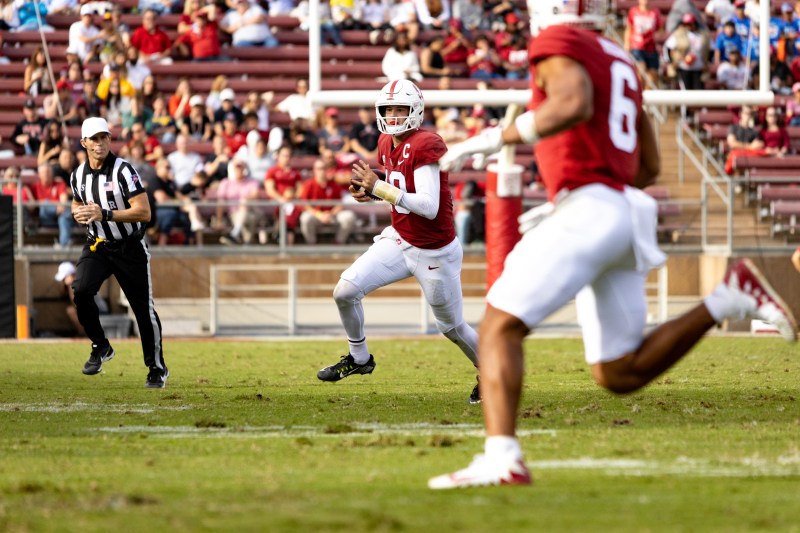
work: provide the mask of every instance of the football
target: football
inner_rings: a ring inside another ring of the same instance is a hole
[[[386,175],[384,171],[379,169],[374,169],[373,167],[372,172],[376,174],[379,180],[385,181]],[[351,179],[351,184],[356,191],[360,191],[362,187],[355,180]],[[370,198],[376,200],[380,200],[382,199],[369,193]]]

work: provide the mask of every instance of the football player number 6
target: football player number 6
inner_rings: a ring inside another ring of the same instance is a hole
[[[635,91],[638,86],[638,81],[635,73],[629,65],[620,61],[614,61],[611,65],[611,97],[609,117],[609,130],[612,143],[618,149],[628,153],[633,153],[637,145],[636,119],[638,110],[634,101],[625,95],[625,87]]]

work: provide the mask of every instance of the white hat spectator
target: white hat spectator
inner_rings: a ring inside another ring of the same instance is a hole
[[[74,274],[76,270],[74,264],[68,261],[60,263],[57,272],[54,277],[55,281],[62,282],[67,277]]]
[[[231,100],[231,101],[235,101],[235,95],[234,91],[230,88],[224,88],[220,93],[220,101]]]
[[[198,106],[202,106],[204,105],[204,101],[201,95],[194,95],[190,98],[189,103],[191,107]]]

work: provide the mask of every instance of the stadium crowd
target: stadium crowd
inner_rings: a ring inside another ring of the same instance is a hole
[[[154,65],[229,62],[234,48],[281,48],[277,28],[269,24],[276,17],[296,17],[299,32],[308,31],[308,2],[291,0],[142,0],[125,3],[83,0],[4,0],[0,9],[0,33],[35,30],[54,31],[47,18],[71,16],[65,67],[51,74],[43,47],[33,46],[25,67],[23,89],[28,98],[9,142],[16,155],[36,156],[39,175],[43,164],[54,165],[54,187],[27,187],[23,196],[35,202],[63,203],[60,182],[85,156],[77,140],[68,136],[68,128],[93,115],[108,119],[119,154],[136,162],[147,185],[154,217],[150,229],[151,241],[160,244],[201,243],[208,232],[225,244],[267,243],[274,238],[280,211],[285,218],[289,242],[317,242],[322,228],[336,241],[354,238],[357,222],[327,212],[341,212],[352,163],[360,158],[374,163],[378,133],[372,108],[360,109],[357,115],[334,108],[317,109],[307,100],[308,81],[298,78],[293,94],[276,98],[275,91],[254,91],[237,96],[226,75],[218,75],[206,92],[193,87],[193,77],[182,78],[172,91],[160,90]],[[445,90],[458,78],[476,79],[487,91],[495,80],[524,80],[527,76],[527,14],[524,3],[501,0],[330,0],[319,4],[324,47],[344,47],[343,31],[363,31],[372,45],[386,47],[381,66],[384,79],[438,80],[438,88]],[[654,87],[731,89],[752,88],[758,85],[758,2],[710,0],[702,12],[692,0],[676,0],[666,15],[642,0],[620,16],[625,45]],[[771,88],[786,99],[786,105],[755,111],[749,124],[759,138],[740,143],[733,126],[725,144],[729,165],[737,155],[780,156],[793,152],[784,125],[800,123],[800,3],[782,3],[770,20]],[[476,107],[427,109],[425,126],[438,132],[449,143],[461,141],[498,122],[503,110]],[[455,183],[458,234],[464,244],[481,237],[471,221],[473,208],[480,212],[483,182]],[[74,228],[61,207],[55,221],[46,208],[26,210],[31,226],[59,227],[58,247],[69,245]],[[167,14],[179,19],[174,27],[160,28],[158,19]],[[322,192],[315,168],[318,159],[328,180]],[[275,124],[271,117],[275,113],[288,114],[288,124]],[[5,177],[28,173],[35,170],[10,168]],[[318,223],[304,223],[313,212]]]

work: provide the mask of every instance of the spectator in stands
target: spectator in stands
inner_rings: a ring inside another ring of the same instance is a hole
[[[89,5],[83,5],[80,10],[80,20],[71,25],[69,31],[69,42],[67,50],[68,61],[75,58],[83,64],[87,64],[92,61],[97,57],[99,48],[106,36],[93,23],[94,10]]]
[[[31,218],[34,214],[35,208],[29,204],[33,197],[32,193],[27,185],[20,183],[20,171],[18,167],[12,165],[6,168],[3,175],[4,182],[0,194],[4,195],[11,196],[13,205],[18,205],[18,198],[22,203],[25,208],[22,210],[23,220],[23,226],[29,229]]]
[[[306,205],[300,213],[300,230],[307,244],[316,244],[319,231],[324,226],[335,227],[335,244],[345,244],[355,227],[356,217],[353,212],[340,205]],[[336,201],[341,202],[343,189],[340,185],[326,175],[326,164],[321,160],[316,160],[312,168],[312,177],[302,183],[299,198],[308,201]]]
[[[258,130],[250,130],[246,137],[246,145],[241,147],[235,155],[235,158],[245,161],[247,163],[249,175],[257,180],[263,181],[267,175],[267,171],[275,164],[267,149],[267,143]]]
[[[444,40],[442,52],[446,64],[462,66],[466,69],[467,65],[467,58],[473,46],[472,42],[465,35],[461,21],[456,19],[451,19],[448,25],[448,32]]]
[[[727,59],[720,64],[717,70],[717,79],[722,84],[725,89],[736,90],[743,90],[747,89],[747,85],[748,71],[746,66],[742,63],[740,50],[734,44],[730,44],[726,54]]]
[[[73,284],[75,280],[75,265],[68,261],[60,263],[54,278],[60,285],[69,302],[65,310],[66,314],[76,331],[77,336],[84,337],[85,331],[78,318],[77,309],[74,303],[74,295]],[[98,307],[100,314],[108,314],[109,310],[108,305],[104,298],[96,293],[94,297],[95,303]]]
[[[777,107],[768,107],[765,113],[765,124],[760,133],[760,137],[764,144],[764,149],[767,154],[782,157],[790,151],[791,147],[791,141]]]
[[[222,130],[221,134],[225,139],[230,154],[236,154],[240,148],[246,144],[246,134],[239,129],[237,120],[235,114],[230,112],[225,115],[222,124]]]
[[[296,155],[319,155],[319,138],[312,128],[307,120],[303,118],[297,118],[291,122],[287,133],[284,137]]]
[[[451,16],[449,0],[412,0],[415,7],[417,20],[423,30],[444,30],[447,26],[449,20]]]
[[[513,0],[484,0],[483,4],[484,12],[484,21],[481,26],[482,29],[488,29],[494,32],[502,30],[505,24],[505,19],[508,14],[514,13],[515,7]]]
[[[143,159],[152,165],[156,161],[165,157],[163,148],[157,136],[148,132],[143,123],[136,123],[131,126],[130,132],[131,138],[128,143],[128,150],[138,143],[143,146],[145,151]]]
[[[694,17],[698,32],[704,34],[709,30],[704,21],[704,15],[695,4],[694,0],[674,0],[666,18],[665,29],[668,34],[672,34],[680,25],[685,15],[690,14]]]
[[[221,92],[227,88],[227,77],[223,75],[219,75],[214,78],[211,84],[208,96],[206,99],[206,106],[209,110],[212,116],[221,106]]]
[[[105,117],[109,125],[113,129],[122,129],[123,125],[123,117],[126,113],[130,113],[132,105],[130,97],[123,94],[122,87],[122,80],[119,78],[110,79],[107,89],[107,95],[101,107],[101,116]]]
[[[160,96],[160,91],[159,91],[156,79],[152,74],[145,76],[143,81],[142,88],[140,92],[144,106],[153,109],[153,104],[155,99]]]
[[[703,35],[698,32],[696,20],[692,14],[686,14],[683,19],[680,26],[665,40],[664,47],[668,52],[671,63],[677,70],[680,88],[684,90],[698,90],[703,88],[701,78],[705,68],[706,44]]]
[[[312,104],[307,95],[308,91],[308,81],[305,79],[298,79],[296,83],[296,92],[289,95],[275,106],[276,111],[284,112],[288,114],[291,121],[301,118],[305,119],[310,122],[314,122],[316,119],[317,110]]]
[[[149,8],[144,11],[142,18],[142,26],[136,29],[131,36],[131,45],[139,50],[140,61],[146,64],[165,63],[171,63],[171,59],[170,55],[172,43],[168,35],[162,30],[156,27],[156,18],[158,14],[156,10]]]
[[[207,115],[206,110],[202,96],[198,95],[194,95],[189,99],[190,111],[188,116],[177,121],[180,132],[195,141],[209,141],[213,136],[213,127]]]
[[[50,121],[47,125],[41,142],[37,159],[37,165],[45,163],[55,163],[58,159],[62,149],[69,150],[69,144],[65,137],[60,123],[56,121]]]
[[[444,37],[440,35],[434,35],[422,49],[419,60],[420,66],[420,71],[423,77],[437,77],[448,76],[452,74],[451,69],[446,66],[445,60],[442,51],[444,43]]]
[[[174,142],[177,131],[177,126],[174,119],[169,112],[165,100],[161,95],[153,101],[153,112],[151,122],[151,133],[158,139],[160,143],[170,143]]]
[[[127,75],[126,79],[137,92],[142,92],[145,81],[151,74],[151,70],[146,64],[139,62],[139,52],[137,48],[131,46],[126,48],[124,53],[121,57],[117,59],[117,63],[124,68]]]
[[[728,60],[728,51],[734,48],[738,49],[741,54],[744,48],[744,43],[736,32],[734,22],[730,20],[724,24],[722,32],[716,38],[714,46],[714,65],[718,67],[722,62]]]
[[[778,44],[778,56],[781,61],[787,61],[796,54],[795,42],[798,36],[798,21],[794,19],[794,6],[790,3],[786,2],[781,5],[780,17],[777,22],[777,26],[780,32]],[[772,20],[769,27],[772,32]]]
[[[342,186],[345,190],[349,187],[352,174],[352,166],[356,159],[352,154],[338,154],[327,148],[320,149],[320,159],[326,164],[326,173],[327,177]]]
[[[295,6],[294,0],[274,0],[269,2],[269,16],[273,17],[280,16],[288,16]]]
[[[82,66],[78,61],[74,61],[68,64],[66,78],[72,89],[73,97],[77,103],[83,95],[85,80],[84,71]],[[87,71],[86,75],[91,75]]]
[[[220,59],[221,53],[221,47],[218,24],[216,20],[217,15],[215,4],[210,4],[199,9],[194,16],[194,23],[175,40],[182,58],[190,58],[196,61],[214,61]]]
[[[365,106],[358,109],[358,121],[352,125],[350,136],[350,149],[361,158],[368,161],[376,160],[377,154],[377,145],[380,134],[374,112]]]
[[[651,7],[648,0],[639,0],[638,5],[629,9],[627,17],[624,38],[624,47],[632,56],[643,71],[647,72],[648,76],[655,87],[659,87],[659,58],[655,38],[658,31],[663,27],[664,23],[660,10]]]
[[[502,64],[501,58],[491,46],[489,39],[484,35],[479,35],[475,40],[475,47],[471,50],[467,60],[467,64],[469,68],[469,78],[486,80],[496,78],[500,76],[499,72]]]
[[[394,33],[393,29],[389,21],[389,9],[387,4],[380,0],[358,0],[358,8],[361,13],[361,20],[369,32],[369,40],[371,44],[384,43],[389,43],[393,41]]]
[[[124,76],[123,67],[115,62],[108,64],[108,77],[102,79],[98,82],[96,92],[99,98],[105,101],[109,100],[109,88],[113,82],[119,87],[119,95],[130,98],[136,95],[136,90],[133,86]]]
[[[55,179],[53,169],[50,163],[40,163],[38,167],[38,178],[31,188],[33,199],[38,202],[39,226],[45,228],[59,228],[57,245],[61,248],[66,248],[70,244],[73,220],[68,200],[67,184],[63,181]]]
[[[786,110],[785,115],[788,122],[789,126],[800,126],[800,82],[797,82],[792,85],[793,98],[786,101]]]
[[[180,133],[175,140],[175,151],[169,154],[167,158],[172,172],[173,178],[177,188],[183,187],[186,183],[190,182],[195,172],[202,169],[203,165],[203,161],[199,154],[189,150],[189,137]]]
[[[389,24],[397,32],[406,33],[408,42],[415,43],[419,32],[419,26],[416,15],[416,9],[413,2],[405,0],[394,0],[389,7]]]
[[[764,154],[764,144],[755,125],[755,120],[753,109],[749,106],[742,106],[739,113],[738,121],[729,127],[726,143],[727,143],[728,154],[726,159],[725,170],[727,174],[732,175],[735,158],[739,156],[759,156]]]
[[[131,30],[129,26],[122,21],[122,8],[118,5],[114,5],[110,12],[112,24],[120,38],[122,42],[122,49],[128,50],[131,46]]]
[[[446,144],[463,141],[467,138],[466,133],[460,118],[461,116],[460,110],[454,106],[448,107],[437,107],[432,109],[432,114],[434,118],[434,124],[437,133],[442,137]],[[445,77],[441,78],[437,89],[441,91],[446,91],[450,90],[452,86],[450,78]]]
[[[14,4],[18,23],[13,27],[14,31],[37,31],[40,29],[39,22],[40,18],[42,22],[41,31],[48,32],[54,31],[54,28],[46,23],[46,17],[48,13],[47,5],[40,1],[33,1],[17,0]],[[36,14],[38,10],[39,18]]]
[[[745,0],[735,0],[734,5],[735,12],[734,13],[730,20],[734,23],[737,35],[739,35],[743,43],[747,42],[750,36],[751,21],[745,12]]]
[[[42,45],[37,45],[32,54],[28,63],[25,68],[24,72],[23,91],[31,96],[53,93],[55,83],[50,76],[45,59],[44,51]]]
[[[42,137],[47,126],[47,121],[43,118],[39,117],[37,107],[33,99],[27,99],[24,104],[23,109],[23,118],[16,125],[11,137],[12,141],[21,153],[25,155],[38,155]]]
[[[319,25],[322,45],[331,44],[341,47],[343,44],[339,28],[332,17],[331,11],[331,7],[326,0],[319,1]],[[309,11],[310,5],[308,0],[301,0],[295,9],[292,10],[291,15],[300,20],[300,30],[304,31],[308,31],[309,25]]]
[[[261,186],[260,182],[247,176],[247,163],[238,159],[233,159],[229,164],[228,177],[221,182],[217,190],[217,199],[221,202],[227,202],[231,204],[227,206],[220,204],[217,208],[217,223],[221,226],[224,222],[224,216],[226,212],[232,226],[230,233],[221,237],[220,242],[224,244],[239,244],[250,243],[257,228],[263,217],[259,209],[252,207],[251,202],[258,199]]]
[[[705,14],[713,20],[713,26],[717,28],[726,23],[735,16],[735,10],[734,6],[730,0],[709,0],[705,8]]]
[[[76,104],[78,115],[78,119],[81,123],[88,117],[100,116],[102,112],[103,100],[96,94],[96,82],[90,77],[85,78],[83,86],[83,94],[78,99]]]
[[[791,88],[793,84],[793,79],[791,70],[785,62],[778,59],[776,54],[773,50],[770,62],[770,89],[775,92],[781,95],[788,95],[792,93]],[[753,81],[753,86],[758,87],[760,83],[760,70],[757,65],[753,65],[751,72],[751,77]]]
[[[167,245],[175,229],[179,230],[177,237],[172,237],[179,243],[183,243],[193,239],[193,234],[191,230],[189,216],[178,203],[182,201],[182,197],[178,192],[178,187],[174,180],[170,163],[162,158],[156,162],[155,170],[156,179],[147,185],[148,193],[152,195],[155,205],[155,226],[158,231],[158,245]],[[190,202],[186,206],[193,206]]]
[[[269,91],[258,94],[255,90],[248,93],[241,110],[245,115],[248,113],[254,113],[257,118],[257,128],[262,135],[268,135],[270,128],[270,112],[272,109],[272,103],[274,99],[274,91]]]
[[[116,53],[124,53],[126,46],[123,34],[118,29],[115,25],[110,11],[106,11],[102,16],[101,33],[103,39],[100,45],[99,55],[100,59],[103,63],[108,63]]]
[[[323,125],[319,132],[319,148],[327,148],[337,153],[346,153],[350,152],[350,140],[347,134],[343,128],[339,126],[339,110],[334,107],[330,107],[325,110]]]
[[[152,11],[155,13],[160,15],[173,13],[180,4],[180,0],[139,0],[138,8],[139,12]]]
[[[287,230],[289,230],[287,237],[290,245],[294,243],[294,231],[299,224],[300,210],[292,203],[299,195],[299,190],[302,180],[300,173],[295,169],[292,161],[293,153],[292,148],[284,146],[278,152],[276,164],[268,170],[263,183],[264,189],[267,199],[275,201],[281,204],[275,210],[276,219],[282,210],[285,217]]]
[[[68,183],[72,172],[73,172],[78,165],[76,162],[75,156],[71,150],[62,150],[56,164],[52,166],[54,178],[57,180],[61,180],[66,184]],[[70,192],[68,189],[68,195]]]
[[[146,158],[147,156],[145,144],[140,141],[131,141],[127,149],[127,154],[125,158],[136,170],[138,174],[146,186],[156,178],[154,166]],[[152,212],[155,212],[155,206],[152,204]]]
[[[231,88],[226,88],[221,91],[219,96],[220,102],[220,106],[214,113],[214,123],[216,128],[221,131],[219,128],[230,115],[233,115],[236,122],[237,129],[243,122],[244,116],[242,111],[236,104],[235,97],[235,93]]]
[[[422,80],[422,75],[420,69],[419,61],[416,54],[411,48],[408,34],[404,32],[397,32],[393,46],[388,49],[385,54],[382,61],[382,69],[383,73],[389,81],[404,79],[414,80],[418,82]]]
[[[365,28],[360,19],[360,15],[357,8],[355,0],[330,0],[330,4],[329,8],[332,21],[336,28],[342,30],[360,30]],[[327,2],[320,2],[321,6]]]
[[[191,228],[194,233],[197,244],[203,245],[203,231],[206,227],[206,219],[214,214],[217,208],[199,204],[208,201],[208,192],[211,190],[208,175],[202,170],[196,172],[191,181],[178,191],[183,197],[184,204],[190,219]]]
[[[477,182],[473,180],[459,182],[456,186],[454,192],[454,220],[457,237],[462,246],[475,242],[483,242],[485,238],[483,228],[485,221],[485,206],[486,186],[484,182]]]
[[[529,75],[529,68],[527,44],[526,38],[521,34],[514,34],[511,38],[511,45],[501,53],[502,64],[506,79],[515,80],[521,80],[528,79]]]
[[[174,92],[169,98],[168,107],[169,112],[173,119],[178,123],[188,116],[191,109],[190,102],[193,92],[189,79],[186,77],[181,77]]]
[[[43,102],[44,113],[44,117],[49,120],[54,120],[60,117],[63,121],[69,125],[73,125],[77,124],[79,119],[76,100],[73,98],[71,85],[66,79],[61,79],[56,82],[56,93],[46,96]]]
[[[234,8],[226,12],[220,23],[220,29],[232,35],[232,43],[234,47],[261,46],[272,48],[277,47],[279,43],[272,33],[267,23],[266,12],[258,5],[252,3],[248,0],[236,0]]]
[[[228,164],[230,161],[230,152],[225,139],[222,135],[215,135],[212,140],[213,152],[206,157],[204,166],[204,170],[208,177],[210,185],[217,184],[227,177]]]
[[[204,7],[205,1],[201,2],[201,0],[187,0],[183,2],[183,7],[180,18],[177,25],[177,32],[179,35],[183,35],[191,30],[195,23],[195,18],[201,7]]]

